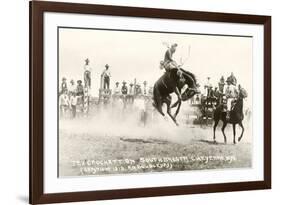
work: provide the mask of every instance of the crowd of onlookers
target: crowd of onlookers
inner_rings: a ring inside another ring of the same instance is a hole
[[[91,87],[92,82],[91,81],[92,68],[90,65],[90,60],[87,58],[84,65],[84,84],[82,84],[82,80],[77,80],[76,84],[73,79],[68,82],[64,76],[60,85],[59,98],[60,116],[66,116],[71,110],[71,116],[75,119],[78,106],[82,110],[85,104],[84,101],[86,95]],[[121,86],[119,86],[119,82],[115,82],[115,86],[112,90],[110,89],[111,73],[108,64],[105,64],[105,67],[101,75],[101,86],[99,92],[99,102],[108,102],[112,98],[113,101],[119,98],[121,99],[124,105],[128,103],[133,103],[135,98],[152,96],[152,87],[148,87],[145,80],[142,85],[138,83],[134,82],[127,85],[127,82],[123,81]]]
[[[85,94],[88,90],[87,86],[83,85],[81,80],[77,80],[76,84],[72,78],[68,83],[66,78],[63,76],[60,86],[59,96],[59,100],[60,116],[62,117],[69,116],[69,113],[71,113],[71,117],[75,119],[77,112],[78,108],[83,111],[84,102],[83,102]],[[115,101],[120,98],[123,103],[125,108],[127,104],[133,104],[135,101],[135,105],[138,101],[135,99],[143,99],[152,97],[152,87],[148,87],[146,81],[143,82],[142,85],[138,83],[130,83],[128,87],[126,81],[122,81],[122,86],[119,86],[119,82],[115,82],[115,87],[111,90],[108,84],[104,89],[99,91],[104,93],[98,98]]]
[[[70,85],[68,87],[67,80],[64,76],[62,79],[61,87],[60,85],[59,100],[60,116],[65,116],[68,110],[70,110],[72,114],[72,117],[75,118],[76,116],[77,108],[78,104],[83,104],[83,100],[85,89],[83,85],[82,86],[82,81],[80,80],[77,81],[77,85],[75,85],[75,83],[73,79],[70,81]]]
[[[118,96],[125,95],[129,96],[144,95],[142,96],[152,95],[152,87],[147,88],[147,83],[145,80],[143,83],[143,88],[140,84],[134,83],[130,83],[128,87],[126,81],[123,81],[122,84],[122,86],[119,86],[119,82],[117,82],[115,83],[115,87],[113,91],[113,95]]]

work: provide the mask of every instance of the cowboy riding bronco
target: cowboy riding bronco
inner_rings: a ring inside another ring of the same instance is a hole
[[[198,83],[197,85],[195,76],[191,73],[179,67],[176,63],[172,58],[172,56],[176,50],[177,44],[173,44],[165,53],[164,62],[162,60],[160,64],[161,65],[161,69],[165,68],[166,72],[155,82],[153,89],[153,105],[161,115],[165,115],[162,110],[162,105],[165,103],[167,106],[167,113],[175,123],[177,125],[176,117],[179,112],[181,105],[182,101],[185,101],[193,97],[197,92]],[[172,106],[171,104],[171,96],[172,92],[176,94],[178,99]],[[175,112],[173,116],[170,109],[174,107],[178,107]],[[182,94],[181,90],[185,87],[187,87]]]
[[[177,63],[173,60],[173,55],[176,51],[177,44],[176,43],[172,45],[170,49],[169,47],[168,49],[165,53],[164,59],[163,66],[164,67],[166,71],[170,71],[173,68],[178,68],[178,67]]]
[[[173,60],[173,55],[176,51],[177,45],[178,47],[177,43],[173,43],[170,48],[169,47],[165,53],[164,57],[164,61],[161,61],[160,64],[160,68],[162,69],[164,68],[166,72],[170,72],[173,69],[177,69],[177,74],[182,82],[183,81],[184,81],[182,74],[182,70],[181,70],[179,65],[177,64],[175,60]],[[175,93],[178,94],[180,93]]]

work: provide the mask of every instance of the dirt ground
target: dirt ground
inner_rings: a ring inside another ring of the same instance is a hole
[[[166,120],[157,125],[141,126],[134,121],[126,122],[121,119],[107,122],[108,116],[98,117],[100,118],[89,120],[82,119],[64,120],[60,120],[59,139],[59,176],[103,175],[108,174],[135,173],[172,171],[195,170],[214,169],[237,168],[247,168],[251,167],[252,146],[251,131],[246,124],[245,132],[243,138],[238,144],[233,145],[232,125],[228,125],[226,132],[228,143],[224,144],[220,128],[222,127],[220,123],[217,129],[217,144],[213,144],[213,137],[212,126],[204,126],[181,123],[179,127]],[[240,128],[237,126],[237,139],[241,132]]]

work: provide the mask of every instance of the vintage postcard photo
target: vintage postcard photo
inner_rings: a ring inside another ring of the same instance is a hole
[[[58,27],[58,86],[57,90],[58,98],[58,177],[73,177],[161,172],[237,169],[252,168],[252,94],[253,40],[251,36],[235,36],[189,33],[181,33],[83,28]]]

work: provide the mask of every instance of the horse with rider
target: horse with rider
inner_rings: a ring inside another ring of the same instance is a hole
[[[236,88],[237,80],[232,71],[231,74],[226,81],[226,89],[225,86],[224,77],[222,76],[219,82],[218,102],[213,115],[214,122],[213,131],[213,139],[216,144],[216,138],[215,131],[216,133],[216,128],[220,120],[224,123],[221,129],[223,134],[225,143],[228,141],[224,132],[227,124],[232,124],[233,128],[233,143],[236,144],[236,123],[241,127],[242,131],[238,141],[242,139],[244,131],[244,127],[242,122],[244,118],[243,106],[243,102],[247,95],[246,91],[240,84]]]
[[[176,125],[178,125],[177,120],[176,122],[176,117],[179,112],[182,102],[187,100],[193,97],[198,91],[198,85],[194,74],[181,68],[173,59],[173,55],[176,51],[177,44],[173,44],[165,53],[164,60],[160,62],[160,68],[165,69],[165,73],[155,82],[153,89],[153,105],[161,115],[165,115],[162,109],[164,102],[167,106],[167,113]],[[177,95],[177,100],[171,107],[172,96],[171,98],[171,94],[174,93]],[[171,113],[171,108],[178,106],[174,114]],[[185,86],[186,88],[182,93],[182,91]]]
[[[225,94],[227,99],[227,105],[223,104],[219,104],[216,108],[214,112],[214,120],[213,135],[213,139],[216,144],[216,138],[215,131],[216,133],[216,128],[220,120],[223,122],[222,128],[221,128],[224,138],[224,142],[227,143],[227,139],[224,131],[227,125],[228,124],[232,124],[233,128],[233,143],[236,144],[236,124],[238,124],[242,129],[242,131],[240,136],[238,139],[238,143],[242,139],[244,131],[244,127],[242,122],[244,118],[243,106],[243,102],[246,97],[247,97],[247,93],[245,89],[240,85],[238,85],[238,89],[236,90],[232,88],[231,89],[231,85],[229,81],[227,81],[228,85],[227,89]],[[230,106],[226,109],[224,108]],[[232,94],[235,93],[235,96]]]

